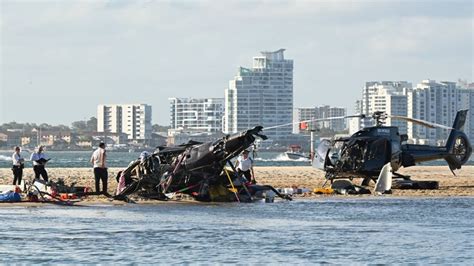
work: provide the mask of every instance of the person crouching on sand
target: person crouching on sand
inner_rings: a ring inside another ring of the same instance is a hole
[[[239,175],[243,175],[246,179],[249,182],[256,183],[254,176],[253,167],[253,161],[249,156],[249,152],[248,150],[244,150],[241,155],[238,159],[236,163],[236,168],[238,172]]]
[[[35,152],[31,154],[30,160],[33,162],[33,168],[35,175],[35,179],[39,179],[40,175],[47,183],[48,179],[48,174],[45,168],[46,163],[51,159],[47,159],[47,157],[44,153],[44,147],[42,146],[38,146]]]
[[[21,152],[20,147],[16,146],[14,152],[12,156],[12,162],[13,180],[13,185],[20,185],[22,180],[24,164],[24,159],[21,155],[20,150]]]
[[[96,192],[100,192],[100,180],[102,180],[102,186],[103,188],[102,193],[107,196],[109,195],[107,191],[108,178],[108,174],[106,166],[106,156],[105,143],[101,142],[99,145],[99,148],[94,151],[91,158],[91,162],[93,165],[94,170],[95,184]]]

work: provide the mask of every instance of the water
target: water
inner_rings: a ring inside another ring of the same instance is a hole
[[[325,198],[313,200],[297,200],[290,202],[243,204],[175,204],[78,207],[47,206],[38,208],[10,207],[0,208],[0,218],[3,222],[0,250],[0,262],[7,263],[176,263],[286,263],[404,263],[474,264],[474,231],[472,227],[474,198],[420,198],[414,199],[377,197],[373,198]]]
[[[47,151],[46,154],[52,159],[48,164],[48,168],[53,168],[74,167],[83,168],[92,167],[89,161],[92,152],[86,151]],[[289,159],[283,152],[258,152],[254,162],[256,166],[310,166],[310,161],[305,159],[293,160]],[[128,153],[130,152],[109,152],[107,160],[109,167],[118,167],[123,168],[127,167],[129,163],[139,157],[140,152]],[[12,152],[0,152],[0,168],[11,168],[11,158]],[[422,165],[447,165],[444,160],[440,160],[423,163]],[[474,165],[474,156],[472,156],[466,165]],[[30,153],[23,152],[22,155],[28,160],[30,157]],[[31,168],[31,162],[27,162],[26,166]]]
[[[86,151],[46,151],[46,155],[52,159],[48,164],[48,168],[76,167],[83,168],[91,167],[90,160],[92,152]],[[290,160],[283,152],[258,152],[258,158],[255,159],[255,165],[260,166],[310,166],[310,161],[305,159],[295,160]],[[138,158],[141,152],[128,153],[130,152],[108,152],[107,162],[109,167],[118,167],[123,168],[127,167],[130,162]],[[0,168],[7,168],[11,167],[11,156],[13,152],[0,152]],[[31,154],[23,152],[22,154],[28,161]],[[27,167],[31,167],[31,162],[26,162]]]

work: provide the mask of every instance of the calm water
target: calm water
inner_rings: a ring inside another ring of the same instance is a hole
[[[3,222],[0,250],[0,262],[7,263],[229,263],[355,263],[443,263],[474,264],[474,198],[445,198],[415,199],[371,197],[367,198],[335,198],[287,202],[244,204],[162,204],[158,206],[144,206],[132,205],[112,207],[103,206],[87,207],[67,207],[51,206],[35,208],[15,207],[0,207],[0,218]]]
[[[48,163],[48,168],[77,167],[91,167],[89,161],[92,152],[85,151],[65,151],[61,152],[47,151],[46,155],[53,159]],[[310,161],[305,159],[295,160],[290,160],[283,152],[258,152],[255,161],[256,166],[310,166]],[[109,167],[119,167],[126,168],[130,162],[138,158],[140,153],[138,152],[134,153],[124,152],[109,152],[107,160]],[[11,158],[12,152],[0,152],[0,168],[11,168]],[[446,162],[442,161],[437,161],[425,163],[425,165],[447,165]],[[22,154],[28,161],[30,157],[30,153],[24,152]],[[474,165],[474,156],[471,156],[471,158],[467,165]],[[27,162],[26,166],[31,168],[31,162]]]

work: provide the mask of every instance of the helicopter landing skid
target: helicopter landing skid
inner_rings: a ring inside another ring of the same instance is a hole
[[[403,178],[405,180],[411,180],[411,177],[406,175],[398,174],[400,173],[393,172],[394,179],[395,178]]]

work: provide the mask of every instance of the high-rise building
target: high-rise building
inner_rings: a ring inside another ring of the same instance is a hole
[[[224,98],[169,98],[170,104],[170,123],[171,129],[179,129],[203,132],[222,132],[222,119],[224,112]]]
[[[411,117],[449,126],[452,125],[459,106],[458,101],[460,100],[455,82],[451,82],[445,81],[437,82],[433,80],[424,80],[414,88],[408,95],[408,116]],[[422,126],[409,123],[408,126],[408,134],[410,138],[419,140],[420,142],[427,143],[440,143],[447,139],[449,132],[448,130],[438,128],[432,129]]]
[[[268,128],[273,126],[287,124],[288,125],[271,129],[265,130],[265,134],[271,139],[278,140],[286,137],[292,133],[293,107],[293,60],[284,59],[284,48],[273,52],[261,52],[260,56],[253,57],[253,65],[252,69],[240,67],[236,77],[229,82],[229,86],[225,91],[225,105],[224,128],[224,133],[234,133],[260,125]]]
[[[107,133],[126,133],[129,140],[151,140],[152,126],[151,122],[152,110],[151,106],[144,104],[111,104],[109,105],[98,105],[97,112],[97,131]]]
[[[464,131],[469,138],[472,145],[474,142],[474,83],[467,84],[460,83],[458,91],[458,110],[465,109],[469,109],[468,113],[466,123],[464,127]]]
[[[295,122],[299,122],[311,120],[325,119],[327,118],[342,117],[346,115],[346,109],[339,107],[332,107],[328,105],[323,106],[296,108],[295,117]],[[338,132],[342,131],[346,129],[346,123],[344,118],[339,119],[315,121],[311,121],[307,123],[308,128],[326,128]],[[301,131],[298,126],[298,123],[295,123],[294,132],[299,134]]]
[[[369,116],[378,111],[382,111],[389,115],[394,115],[407,116],[407,94],[412,88],[411,83],[404,81],[374,81],[370,82],[367,82],[363,90],[362,101],[361,105],[362,113]],[[407,122],[400,120],[394,120],[390,118],[387,118],[386,125],[397,126],[401,134],[407,134]],[[361,127],[365,127],[373,125],[373,121],[368,119],[362,119],[362,123]]]

